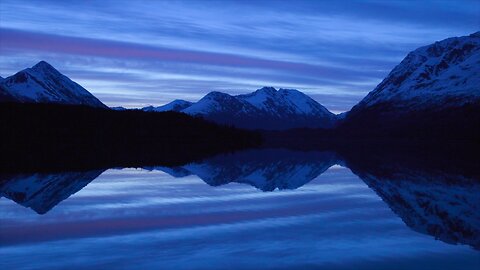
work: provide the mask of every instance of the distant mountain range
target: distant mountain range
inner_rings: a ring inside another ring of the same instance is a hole
[[[402,136],[398,131],[409,129],[418,133],[417,129],[430,129],[430,133],[447,133],[457,129],[459,133],[469,132],[480,120],[480,31],[468,36],[450,38],[419,48],[411,53],[370,93],[348,112],[338,115],[333,114],[320,104],[300,91],[292,89],[276,89],[272,87],[264,87],[252,93],[234,96],[220,92],[211,92],[195,103],[179,99],[159,107],[149,106],[141,109],[145,111],[154,112],[174,111],[200,117],[218,123],[246,129],[281,130],[300,128],[332,129],[336,128],[345,134],[366,133],[375,131]],[[62,74],[46,62],[42,61],[32,67],[21,71],[12,76],[0,80],[0,102],[58,103],[62,104],[81,105],[103,108],[108,108],[85,89]],[[114,107],[113,110],[126,110],[122,107]]]
[[[272,87],[265,87],[252,93],[234,96],[219,92],[211,92],[197,102],[193,103],[188,101],[176,100],[168,104],[157,107],[149,106],[141,109],[148,112],[160,112],[171,111],[182,112],[194,116],[198,116],[217,123],[231,125],[241,128],[250,129],[283,130],[293,128],[332,128],[337,120],[336,116],[316,101],[299,91],[292,89],[283,89],[277,90]],[[108,108],[85,89],[62,74],[45,61],[41,61],[32,68],[28,68],[0,81],[0,102],[40,103],[53,103],[73,105],[84,105],[102,108]],[[121,111],[126,109],[122,107],[115,107],[111,109]]]

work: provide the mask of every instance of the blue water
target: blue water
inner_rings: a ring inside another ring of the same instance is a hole
[[[0,269],[320,269],[480,269],[480,252],[472,247],[471,241],[458,239],[457,243],[448,243],[405,222],[399,214],[403,213],[394,205],[390,205],[360,178],[347,168],[332,163],[318,175],[312,174],[310,166],[286,168],[295,172],[291,177],[314,177],[304,185],[264,192],[251,182],[259,177],[249,173],[249,183],[230,182],[212,186],[191,172],[175,177],[157,168],[141,169],[108,169],[85,185],[81,185],[72,194],[62,195],[51,193],[64,198],[50,209],[36,210],[47,212],[40,215],[33,209],[39,205],[29,205],[17,203],[6,197],[0,199]],[[197,166],[196,172],[213,172]]]

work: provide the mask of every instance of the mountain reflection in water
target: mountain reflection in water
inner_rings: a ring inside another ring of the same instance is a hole
[[[137,230],[142,231],[161,230],[189,226],[193,227],[236,223],[261,218],[267,220],[297,216],[313,215],[325,211],[322,215],[344,204],[358,205],[370,202],[362,192],[358,194],[343,190],[336,190],[336,182],[349,188],[355,180],[348,180],[348,186],[343,179],[357,176],[412,230],[449,244],[467,245],[476,250],[480,249],[480,175],[475,165],[459,159],[460,165],[451,160],[447,165],[436,160],[428,161],[417,156],[391,155],[345,151],[305,151],[281,149],[253,149],[234,153],[225,154],[175,167],[150,166],[141,168],[144,174],[154,174],[148,178],[139,179],[139,184],[147,180],[150,188],[163,184],[153,177],[156,172],[172,176],[171,186],[155,196],[148,199],[149,189],[144,190],[145,199],[159,203],[164,206],[147,211],[155,211],[153,215],[135,221],[135,215],[124,220],[117,216],[112,216],[113,221],[91,225],[75,222],[58,231],[47,224],[41,224],[30,231],[23,231],[10,224],[8,220],[16,220],[6,213],[0,236],[0,241],[5,245],[43,241],[50,239],[68,239],[72,237],[90,237],[102,235],[120,235]],[[105,173],[103,169],[80,172],[0,174],[0,195],[25,207],[30,208],[47,219],[53,209],[62,208],[62,201],[69,202],[69,197],[83,189],[98,177],[102,175],[132,173],[140,171],[115,169]],[[340,169],[346,171],[329,182],[324,182],[320,191],[308,192],[310,184],[321,179],[320,175]],[[229,189],[230,183],[238,183],[240,187],[254,186],[262,195],[269,193],[277,197],[261,196],[261,202],[254,193],[240,194],[238,188]],[[203,180],[216,195],[212,196],[206,188],[189,188],[192,177]],[[86,194],[86,204],[95,204],[94,208],[105,209],[122,207],[103,204]],[[92,190],[111,201],[122,200],[118,195],[100,190]],[[132,189],[132,202],[119,202],[119,205],[138,204],[143,194],[136,195]],[[268,207],[273,209],[263,212],[246,210],[256,204],[259,209]],[[214,214],[222,207],[230,209],[228,215]],[[128,185],[123,191],[121,181],[117,192],[129,195]],[[354,221],[357,215],[372,215],[366,211],[362,213],[352,213],[350,218]],[[246,201],[241,207],[230,200]],[[127,208],[116,215],[132,214]],[[174,205],[179,202],[188,205],[189,209]],[[290,196],[298,196],[303,193],[301,199],[289,200]],[[207,211],[202,203],[210,201]],[[369,219],[373,222],[378,218],[373,214]],[[281,210],[291,202],[291,209]],[[343,194],[337,198],[331,197],[334,193]],[[43,235],[39,234],[41,230],[49,231]],[[193,212],[190,216],[185,216],[187,212]],[[93,210],[90,215],[98,215]],[[379,215],[377,223],[383,219]],[[348,169],[354,173],[349,176]]]

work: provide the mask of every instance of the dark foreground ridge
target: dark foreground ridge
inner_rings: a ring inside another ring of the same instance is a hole
[[[114,166],[136,166],[148,164],[178,165],[222,152],[232,151],[260,144],[260,136],[255,133],[217,124],[176,112],[150,113],[137,110],[119,111],[83,106],[48,104],[27,104],[5,103],[0,105],[0,148],[2,154],[0,160],[0,171],[32,171],[86,169],[102,168]]]

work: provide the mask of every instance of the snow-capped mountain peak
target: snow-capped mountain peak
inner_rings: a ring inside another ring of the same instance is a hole
[[[274,87],[265,87],[252,93],[238,96],[236,97],[247,102],[266,113],[279,116],[296,115],[319,115],[321,114],[327,117],[334,117],[334,114],[330,112],[324,107],[314,100],[300,91],[293,89],[281,89],[277,91]]]
[[[36,72],[47,74],[51,73],[50,74],[55,76],[59,76],[63,75],[51,65],[45,61],[44,62],[43,60],[39,62],[31,68],[30,69]]]
[[[95,107],[107,108],[102,102],[81,86],[62,74],[51,65],[44,61],[41,61],[31,68],[25,69],[1,81],[2,88],[11,96],[16,100],[21,102],[38,103],[55,103],[77,105],[85,105]]]
[[[474,101],[480,99],[480,31],[468,36],[449,38],[417,49],[409,53],[401,63],[395,67],[387,77],[357,105],[357,109],[387,103],[391,106],[404,108],[419,109],[455,106]]]
[[[267,107],[269,102],[273,102],[273,101],[277,92],[276,88],[270,87],[264,87],[262,88],[257,90],[251,93],[242,95],[238,95],[237,98],[238,98],[249,103],[253,106],[259,109],[263,109]]]
[[[335,115],[311,98],[297,90],[289,89],[283,89],[277,90],[272,87],[264,87],[251,93],[234,96],[215,91],[208,94],[196,103],[183,110],[183,112],[192,115],[200,115],[210,120],[224,124],[231,124],[239,127],[253,129],[284,129],[293,128],[316,127],[330,128],[336,123]]]
[[[214,91],[209,93],[197,102],[182,111],[188,114],[195,115],[220,114],[231,114],[232,116],[251,112],[252,113],[256,110],[252,106],[243,102],[235,97],[228,94],[216,91]]]
[[[317,102],[307,95],[295,89],[279,89],[278,94],[282,96],[286,99],[290,101],[292,105],[296,107],[296,112],[301,112],[305,114],[318,114],[322,113],[326,115],[333,116],[334,114],[329,111],[323,106]]]
[[[253,92],[254,93],[259,94],[274,95],[277,91],[274,87],[270,87],[264,86],[266,87],[263,87]]]
[[[230,95],[215,91],[212,91],[206,95],[201,99],[197,102],[188,108],[182,111],[188,114],[201,114],[214,112],[216,110],[222,107],[222,102],[223,102],[234,99]]]

